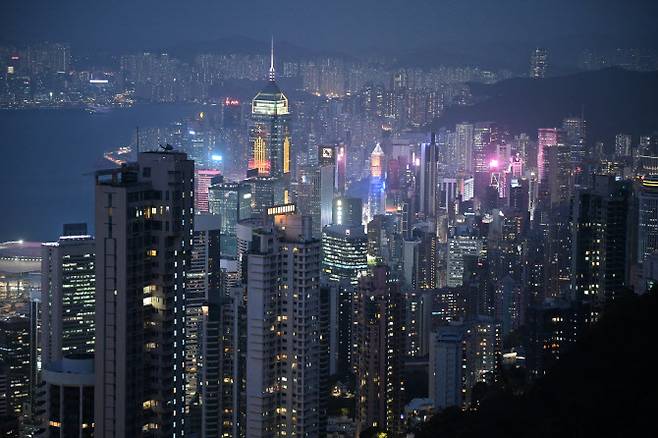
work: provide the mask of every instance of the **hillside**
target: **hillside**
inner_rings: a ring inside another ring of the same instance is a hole
[[[533,136],[538,128],[559,126],[562,119],[568,116],[579,116],[582,112],[588,122],[588,143],[600,140],[610,144],[618,132],[630,133],[637,136],[658,130],[658,72],[636,72],[613,68],[539,80],[520,78],[503,81],[492,85],[470,84],[475,103],[470,106],[449,108],[442,118],[438,120],[437,127],[451,127],[462,121],[493,121],[505,126],[514,133],[525,132]]]
[[[438,437],[446,438],[549,437],[657,436],[658,428],[652,420],[654,392],[653,374],[654,368],[650,355],[654,349],[655,317],[658,311],[658,295],[655,291],[640,297],[629,297],[611,307],[602,319],[577,345],[574,351],[567,355],[543,378],[538,381],[522,396],[514,396],[504,391],[483,401],[479,411],[465,413],[454,410],[435,416],[417,436],[421,438]]]

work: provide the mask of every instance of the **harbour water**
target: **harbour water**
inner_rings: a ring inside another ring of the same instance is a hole
[[[21,239],[37,241],[53,240],[59,236],[62,224],[73,222],[87,222],[93,232],[94,171],[113,166],[110,162],[103,159],[103,153],[129,144],[137,127],[162,126],[192,115],[197,107],[190,105],[139,105],[131,108],[114,109],[106,113],[92,114],[82,109],[60,109],[0,110],[0,242]]]

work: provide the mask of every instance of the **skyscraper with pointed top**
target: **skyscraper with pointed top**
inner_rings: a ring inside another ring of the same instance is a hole
[[[292,148],[291,136],[289,102],[285,94],[281,91],[276,82],[276,75],[274,59],[274,42],[272,38],[271,53],[271,61],[267,85],[252,99],[252,110],[249,136],[250,148],[249,169],[258,169],[259,176],[273,177],[284,183],[284,191],[291,171]]]

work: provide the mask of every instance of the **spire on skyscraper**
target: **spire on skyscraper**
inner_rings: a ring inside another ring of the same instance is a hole
[[[271,59],[269,73],[269,80],[273,82],[274,80],[275,82],[275,77],[274,56],[274,40],[272,35],[271,42]]]

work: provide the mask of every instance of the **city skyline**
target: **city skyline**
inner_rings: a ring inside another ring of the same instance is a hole
[[[650,360],[627,360],[647,353],[658,301],[658,48],[645,29],[658,14],[658,5],[648,2],[441,1],[335,3],[331,4],[252,2],[229,6],[194,0],[187,5],[148,2],[77,9],[77,1],[58,6],[2,4],[0,47],[0,435],[22,438],[77,437],[120,438],[364,438],[642,435],[652,405],[642,379],[651,373]]]

